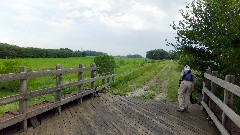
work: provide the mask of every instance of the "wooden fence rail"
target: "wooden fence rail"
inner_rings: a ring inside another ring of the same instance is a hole
[[[240,87],[236,85],[234,85],[235,81],[235,77],[232,75],[227,75],[224,80],[217,78],[218,74],[218,72],[216,71],[212,71],[208,70],[207,73],[204,74],[205,80],[202,91],[203,91],[203,99],[201,103],[219,130],[223,135],[228,135],[232,132],[230,126],[226,124],[227,118],[228,120],[228,124],[231,120],[234,124],[236,124],[239,129],[240,127],[240,116],[237,114],[231,109],[233,104],[233,97],[234,95],[240,97]],[[224,100],[223,102],[214,94],[217,94],[217,86],[221,86],[224,90]],[[216,116],[216,107],[219,107],[222,111],[221,119]]]
[[[2,98],[0,98],[0,106],[8,104],[19,101],[19,114],[15,116],[2,121],[0,121],[0,130],[15,124],[20,123],[20,129],[24,131],[27,130],[27,120],[51,109],[56,109],[56,114],[61,114],[61,105],[65,104],[74,100],[78,100],[80,104],[83,97],[87,95],[92,94],[92,95],[100,90],[106,90],[106,87],[110,85],[110,79],[112,76],[112,81],[114,81],[114,74],[107,73],[107,75],[103,74],[102,76],[96,76],[96,68],[95,64],[92,64],[91,67],[84,67],[81,63],[78,68],[62,69],[60,65],[56,65],[56,70],[39,71],[27,72],[27,66],[20,67],[20,73],[0,74],[0,82],[5,82],[17,80],[20,80],[20,93],[15,95]],[[56,76],[56,86],[33,91],[27,93],[27,80],[31,78],[45,77],[47,76]],[[47,103],[40,107],[29,111],[27,109],[27,99],[51,93],[55,91],[55,98],[54,102]],[[62,75],[71,73],[79,73],[76,76],[78,81],[74,82],[71,82],[67,84],[62,84]],[[77,85],[77,92],[71,96],[66,98],[62,98],[61,91],[67,88],[73,87]],[[91,82],[91,88],[87,90],[83,90],[83,84]],[[92,75],[87,79],[83,79],[83,73],[88,71]],[[101,86],[97,87],[95,85],[95,81],[102,81]],[[107,82],[104,81],[107,79]]]

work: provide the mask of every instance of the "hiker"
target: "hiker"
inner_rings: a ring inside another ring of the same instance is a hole
[[[195,88],[194,84],[195,80],[194,77],[191,72],[190,68],[187,64],[184,68],[184,69],[181,74],[180,81],[179,79],[180,84],[178,92],[178,95],[179,109],[176,111],[181,112],[188,112],[188,107],[190,100],[190,94],[193,89],[194,92]]]

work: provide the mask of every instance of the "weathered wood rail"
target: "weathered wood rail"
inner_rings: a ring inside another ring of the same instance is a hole
[[[8,104],[19,101],[19,114],[15,116],[2,121],[0,121],[0,130],[15,124],[20,123],[20,129],[26,132],[27,128],[27,120],[36,116],[42,113],[52,109],[56,109],[56,114],[61,114],[61,107],[62,105],[77,99],[81,103],[84,96],[91,94],[93,95],[100,90],[106,90],[106,88],[110,83],[110,77],[114,82],[114,74],[107,73],[107,75],[103,74],[102,76],[96,76],[96,68],[95,64],[92,64],[91,67],[84,67],[81,63],[78,68],[62,69],[60,64],[56,65],[56,70],[38,71],[31,72],[27,72],[27,67],[24,66],[20,67],[20,73],[2,74],[0,76],[0,82],[5,82],[17,80],[20,80],[20,93],[12,96],[5,97],[0,99],[0,106]],[[46,88],[38,90],[35,90],[31,92],[27,92],[27,79],[34,78],[45,77],[47,76],[56,76],[56,86],[54,87]],[[27,103],[27,99],[51,93],[55,91],[55,101],[44,105],[36,109],[28,109]],[[74,82],[71,82],[67,84],[61,84],[62,75],[71,73],[78,73],[78,81]],[[77,85],[77,92],[71,96],[66,98],[62,98],[61,91],[67,88],[73,87]],[[91,74],[90,78],[83,80],[83,72],[90,72]],[[91,82],[91,88],[87,90],[83,90],[83,84]],[[97,87],[95,85],[95,81],[101,81],[101,86]]]
[[[218,72],[217,71],[213,71],[207,70],[207,71],[204,75],[205,81],[203,84],[203,99],[201,103],[219,130],[223,135],[235,134],[239,134],[240,132],[239,130],[237,131],[232,132],[232,130],[231,125],[232,127],[234,122],[239,129],[240,127],[240,116],[237,114],[231,109],[233,105],[233,96],[235,95],[239,97],[240,97],[240,87],[236,85],[234,85],[235,81],[235,77],[232,75],[227,75],[224,80],[217,78],[218,74]],[[216,96],[217,90],[217,86],[221,86],[224,90],[224,100],[223,102]],[[219,118],[216,114],[216,108],[220,108],[222,112],[221,118]]]

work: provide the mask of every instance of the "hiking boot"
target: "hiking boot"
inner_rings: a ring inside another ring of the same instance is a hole
[[[185,109],[178,109],[177,112],[184,112],[188,113],[189,112],[187,108],[183,108]]]
[[[178,109],[177,112],[184,112],[186,110],[184,109]]]
[[[189,113],[188,108],[186,108],[185,107],[184,112]]]

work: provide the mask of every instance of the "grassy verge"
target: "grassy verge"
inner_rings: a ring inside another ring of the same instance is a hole
[[[141,96],[140,98],[149,99],[155,99],[158,94],[161,94],[166,95],[165,99],[169,101],[177,101],[178,83],[179,76],[180,74],[179,65],[174,61],[164,61],[162,66],[157,66],[158,70],[159,70],[157,74],[155,74],[155,83],[152,83],[148,85],[150,86],[146,89],[147,93]]]
[[[153,78],[157,76],[160,80],[158,83],[150,85],[147,89],[147,91],[151,91],[145,95],[142,95],[142,98],[147,99],[153,99],[156,94],[161,88],[160,82],[163,80],[169,80],[170,83],[166,86],[170,91],[167,98],[168,99],[174,102],[177,89],[177,82],[175,78],[179,75],[179,71],[177,71],[177,63],[173,61],[157,61],[140,58],[139,59],[119,58],[114,58],[118,66],[116,70],[116,77],[114,82],[108,90],[114,94],[124,95],[131,90],[131,85],[135,85],[137,88],[141,88],[149,82]],[[44,59],[42,58],[36,59],[38,58],[30,59],[22,59],[27,62],[29,67],[27,67],[33,71],[51,70],[55,69],[56,64],[61,64],[63,69],[78,67],[78,64],[82,64],[86,67],[90,65],[93,61],[94,57],[88,57],[84,58],[48,58]],[[33,79],[28,80],[28,91],[38,90],[55,86],[55,76],[48,77],[44,77]],[[56,93],[52,93],[29,99],[28,101],[28,105],[32,105],[48,100],[53,100]],[[18,110],[18,102],[13,102],[15,103],[5,105],[0,107],[0,115],[8,111],[14,110]],[[63,75],[62,84],[66,84],[77,80],[77,74]],[[12,95],[18,94],[20,90],[12,91],[8,91],[0,89],[0,98]],[[62,92],[62,96],[63,95],[67,94],[73,91],[77,91],[77,87],[73,88],[67,89]],[[90,77],[90,73],[84,73],[84,79],[88,78]],[[91,84],[86,84],[83,88],[89,88]],[[2,59],[4,60],[0,60],[0,63],[6,60]]]

